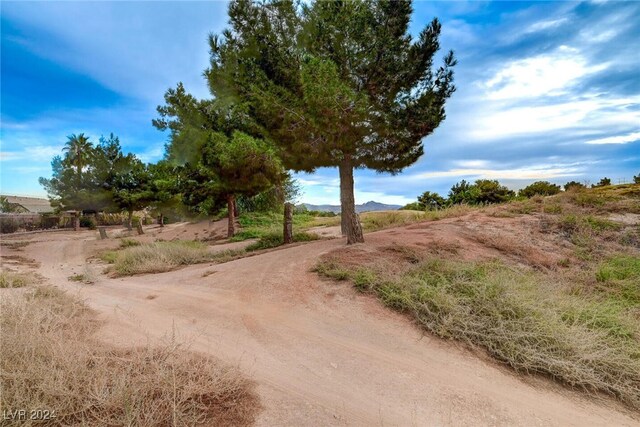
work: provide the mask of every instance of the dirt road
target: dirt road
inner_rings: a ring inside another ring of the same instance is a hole
[[[522,380],[508,370],[469,352],[452,343],[424,334],[407,319],[384,308],[374,298],[358,294],[349,285],[321,280],[311,269],[322,254],[345,243],[341,239],[322,241],[272,252],[219,265],[198,265],[167,273],[114,279],[99,274],[99,266],[86,263],[87,254],[110,244],[96,241],[92,232],[36,236],[24,252],[40,263],[39,272],[55,284],[78,293],[106,319],[103,330],[104,338],[125,344],[167,339],[173,334],[190,343],[193,350],[211,353],[225,361],[238,364],[245,373],[257,382],[264,409],[258,417],[258,425],[356,425],[361,426],[476,425],[639,425],[639,421],[610,401],[597,402],[544,380]],[[98,277],[93,285],[79,285],[68,280],[69,275],[91,269]],[[370,234],[369,239],[399,238],[397,229]],[[413,236],[423,231],[411,230]]]

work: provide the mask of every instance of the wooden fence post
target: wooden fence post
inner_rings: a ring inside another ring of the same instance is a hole
[[[103,226],[99,226],[98,228],[98,232],[99,230],[101,240],[107,239],[108,238],[105,227]]]
[[[293,203],[285,203],[284,208],[284,244],[288,244],[293,242],[293,232],[292,228],[293,214]]]

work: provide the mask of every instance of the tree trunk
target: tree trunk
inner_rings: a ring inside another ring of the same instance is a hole
[[[76,231],[80,231],[80,212],[78,211],[76,211],[74,215],[74,230]]]
[[[159,221],[160,227],[164,227],[164,215],[161,213],[159,216]]]
[[[347,223],[346,216],[344,213],[344,207],[347,203],[346,198],[346,192],[342,183],[342,177],[343,173],[340,165],[339,167],[340,179],[341,184],[340,187],[340,200],[341,210],[340,214],[341,220],[341,232],[342,236],[346,236],[348,227],[347,228]]]
[[[132,228],[132,223],[133,211],[131,210],[129,211],[128,212],[127,228],[130,232],[131,231],[133,227]]]
[[[285,203],[284,208],[284,222],[283,239],[283,243],[288,244],[293,242],[293,232],[292,228],[293,216],[293,203]]]
[[[347,244],[362,243],[364,242],[363,234],[359,219],[355,211],[354,188],[353,167],[350,161],[350,156],[345,156],[345,160],[339,164],[341,203],[341,219],[347,238]]]
[[[233,210],[235,219],[239,217],[239,212],[237,202],[237,201],[234,197]]]
[[[235,197],[236,196],[232,195],[227,196],[228,218],[228,233],[227,237],[230,238],[235,235],[235,222],[234,209]]]

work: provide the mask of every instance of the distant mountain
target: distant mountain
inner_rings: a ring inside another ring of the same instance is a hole
[[[357,213],[363,212],[376,211],[393,210],[397,210],[402,207],[399,205],[390,205],[377,202],[373,201],[370,201],[363,204],[356,205],[355,208]],[[322,211],[329,212],[340,213],[341,209],[339,205],[314,205],[306,203],[302,203],[308,210],[317,211]]]

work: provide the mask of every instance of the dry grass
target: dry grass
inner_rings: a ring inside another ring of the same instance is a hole
[[[40,283],[41,279],[39,276],[33,273],[21,273],[3,269],[4,270],[0,270],[0,288],[19,288],[34,285]]]
[[[342,249],[324,256],[317,269],[321,274],[339,280],[350,280],[358,289],[375,294],[388,306],[410,315],[424,328],[442,337],[457,339],[484,349],[497,359],[524,373],[542,373],[569,385],[593,392],[604,392],[615,396],[633,408],[640,409],[640,305],[637,281],[640,276],[640,258],[626,255],[614,258],[585,272],[568,271],[562,277],[556,272],[535,271],[527,268],[511,267],[499,262],[471,262],[447,261],[411,247],[383,247],[376,252],[370,250]]]
[[[194,425],[248,425],[252,423],[258,404],[250,383],[242,377],[236,369],[228,367],[213,359],[185,351],[173,341],[156,348],[115,349],[98,342],[93,336],[98,326],[95,316],[82,302],[53,287],[40,287],[24,295],[4,296],[1,301],[0,322],[2,328],[0,352],[1,382],[2,392],[0,406],[7,411],[22,409],[43,409],[54,411],[55,418],[36,425],[133,425],[137,426]],[[5,420],[3,425],[25,425],[25,421]]]
[[[181,266],[207,262],[227,262],[245,254],[245,250],[230,250],[219,252],[212,252],[206,244],[193,241],[172,241],[168,242],[156,242],[127,247],[121,250],[104,252],[101,256],[102,259],[112,264],[110,270],[117,276],[122,276],[149,273],[159,273],[173,270]]]

